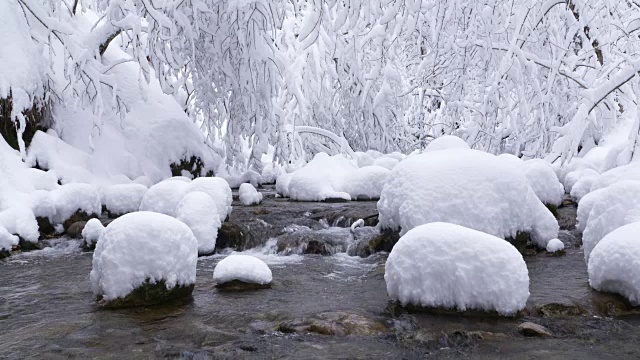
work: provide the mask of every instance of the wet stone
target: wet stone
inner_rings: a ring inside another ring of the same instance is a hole
[[[219,290],[227,292],[231,292],[250,291],[255,290],[266,289],[271,288],[271,283],[266,284],[250,283],[245,282],[238,280],[234,280],[220,284],[216,284],[215,287]]]
[[[541,325],[530,322],[525,322],[518,325],[519,332],[526,336],[536,337],[551,336],[553,335],[548,329]]]
[[[537,305],[534,309],[535,313],[541,316],[549,318],[563,317],[574,316],[580,316],[585,314],[585,312],[582,308],[577,305],[572,304],[554,303],[547,303],[549,304]]]
[[[49,218],[45,217],[36,217],[36,220],[38,224],[40,235],[40,239],[49,239],[57,236],[54,226],[50,222]]]
[[[342,312],[329,312],[318,314],[310,318],[284,322],[278,325],[277,330],[283,333],[311,333],[330,336],[346,336],[350,335],[365,336],[378,336],[388,333],[389,329],[385,324],[377,320],[357,314]]]
[[[85,212],[81,210],[77,210],[72,216],[63,223],[63,226],[66,233],[72,224],[82,221],[86,222],[92,218],[98,218],[98,214],[88,214]]]
[[[111,309],[144,306],[150,306],[171,303],[185,302],[191,300],[191,295],[194,288],[194,284],[187,286],[176,286],[168,290],[164,279],[156,283],[151,283],[147,280],[144,284],[135,289],[123,298],[119,298],[108,301],[98,297],[98,305],[104,308]]]
[[[69,238],[76,239],[78,239],[82,237],[82,232],[87,222],[85,221],[79,221],[74,223],[67,229],[66,234]]]

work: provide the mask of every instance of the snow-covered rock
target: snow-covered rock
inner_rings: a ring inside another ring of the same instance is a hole
[[[633,222],[640,221],[640,181],[621,181],[607,187],[599,189],[584,196],[578,205],[577,220],[577,230],[583,230],[583,247],[585,259],[588,263],[590,253],[603,237],[612,231],[622,226]]]
[[[95,248],[95,246],[100,237],[103,233],[105,229],[100,220],[93,218],[88,221],[85,225],[82,231],[82,237],[83,239],[81,244],[83,248],[91,249]]]
[[[381,157],[375,159],[373,163],[374,166],[382,167],[391,170],[401,161],[397,159],[392,157],[385,156],[381,156]]]
[[[258,204],[262,201],[263,195],[256,190],[252,185],[248,183],[240,184],[239,193],[239,199],[242,204],[246,206],[251,205]]]
[[[581,172],[580,171],[580,176],[577,180],[573,185],[570,191],[570,195],[574,198],[579,202],[582,198],[590,192],[594,182],[596,181],[599,176],[598,173],[590,169],[587,169]],[[575,173],[570,173],[567,177],[568,177]]]
[[[546,249],[547,252],[552,253],[553,253],[564,250],[564,244],[561,240],[557,239],[553,239],[548,242]]]
[[[139,211],[150,211],[165,214],[171,216],[176,216],[176,208],[188,190],[190,182],[179,179],[170,178],[154,185],[145,193],[140,204]]]
[[[201,191],[194,191],[186,194],[178,205],[176,212],[176,218],[186,224],[192,231],[198,242],[198,251],[199,255],[208,255],[214,252],[215,248],[218,231],[221,225],[220,215],[217,212],[217,207],[215,202],[208,194]]]
[[[37,243],[39,236],[39,228],[33,212],[28,206],[15,206],[0,212],[0,227],[4,228],[9,234],[17,235],[18,236],[26,241],[33,243]]]
[[[631,180],[640,181],[640,162],[634,162],[629,164],[622,166],[614,168],[603,173],[594,180],[590,190],[593,191],[610,186],[614,184],[622,181]]]
[[[7,231],[4,227],[0,226],[0,257],[2,257],[2,251],[11,251],[12,247],[13,246],[18,245],[19,241],[19,238],[15,235],[13,235]]]
[[[493,155],[475,150],[461,149],[452,149],[429,152],[408,157],[394,168],[384,186],[378,205],[380,224],[383,228],[400,229],[402,234],[417,226],[432,222],[449,222],[481,231],[502,238],[515,238],[519,232],[530,233],[533,242],[544,249],[550,239],[557,238],[558,226],[556,219],[540,201],[519,168]]]
[[[106,187],[103,191],[102,196],[103,204],[111,215],[117,216],[132,212],[138,211],[140,207],[142,200],[148,189],[146,186],[134,183],[128,184],[119,184]]]
[[[540,159],[533,159],[522,162],[524,174],[539,200],[546,205],[552,205],[557,206],[561,204],[563,196],[565,192],[563,185],[559,181],[555,173],[547,161]]]
[[[82,211],[88,215],[101,215],[102,207],[100,194],[94,186],[88,184],[78,183],[64,185],[50,192],[52,200],[56,207],[56,211],[53,222],[56,224],[62,224],[78,211]]]
[[[389,255],[385,267],[385,279],[389,296],[405,305],[410,304],[419,306],[453,308],[463,311],[470,309],[489,311],[495,311],[503,315],[512,315],[524,308],[529,297],[529,280],[527,267],[520,253],[512,245],[497,237],[457,225],[445,223],[430,223],[412,229],[402,236]]]
[[[290,174],[281,175],[278,179],[276,185],[276,191],[294,200],[305,201],[321,201],[332,199],[354,200],[359,199],[375,199],[379,197],[383,185],[390,172],[387,168],[374,165],[362,167],[358,167],[355,160],[351,161],[342,155],[329,156],[325,153],[317,153],[313,160],[300,169]]]
[[[145,284],[157,284],[163,281],[168,291],[177,287],[190,287],[195,284],[198,249],[198,243],[188,226],[176,219],[163,214],[151,212],[135,212],[117,218],[106,227],[97,244],[93,257],[93,263],[90,279],[93,292],[105,302],[125,297]]]
[[[53,222],[57,211],[51,192],[43,190],[37,190],[29,194],[31,208],[33,212],[36,217],[48,218],[50,222]]]
[[[272,273],[267,264],[255,257],[248,255],[230,255],[218,263],[214,270],[213,279],[217,286],[223,285],[234,281],[238,281],[243,283],[267,286],[272,282]]]
[[[225,180],[219,177],[201,177],[193,180],[189,185],[187,189],[187,192],[201,191],[209,195],[215,203],[217,207],[217,213],[220,217],[220,221],[223,222],[232,211],[232,201],[233,201],[231,188]]]
[[[450,135],[446,135],[437,138],[430,142],[424,150],[424,152],[428,152],[449,149],[470,149],[469,145],[462,139],[456,136]]]
[[[564,185],[567,192],[571,193],[575,190],[572,189],[582,180],[580,179],[598,177],[600,174],[593,169],[589,168],[578,170],[568,173],[565,178]],[[589,185],[585,194],[589,192],[591,185]]]
[[[627,298],[634,307],[640,305],[640,222],[635,222],[618,228],[605,236],[595,247],[591,253],[588,263],[589,283],[595,290],[617,293]]]

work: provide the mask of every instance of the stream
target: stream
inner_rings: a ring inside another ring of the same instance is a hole
[[[354,241],[347,228],[353,221],[376,214],[376,202],[322,203],[300,203],[274,198],[272,188],[266,188],[264,204],[245,208],[236,201],[228,223],[249,227],[240,229],[246,242],[238,248],[267,262],[272,270],[274,282],[271,289],[242,292],[221,292],[214,287],[212,276],[214,267],[228,252],[199,258],[197,270],[197,279],[192,301],[186,304],[113,310],[104,310],[97,306],[89,284],[92,253],[79,250],[80,241],[63,238],[51,240],[45,249],[15,255],[0,261],[0,358],[174,358],[193,359],[224,358],[367,359],[376,358],[403,359],[426,358],[449,359],[460,358],[601,359],[640,358],[640,315],[620,297],[591,291],[580,243],[580,235],[571,230],[562,230],[560,238],[566,245],[566,255],[554,256],[542,252],[524,257],[529,270],[531,295],[526,309],[516,317],[499,317],[491,314],[454,312],[441,310],[419,311],[404,309],[388,300],[384,278],[385,252],[365,257],[347,255]],[[516,327],[526,320],[543,325],[554,334],[550,337],[524,337]],[[341,238],[322,251],[310,251],[307,245],[315,233],[322,238]],[[560,209],[565,217],[575,218],[575,205]],[[293,240],[281,238],[302,230],[308,235]]]

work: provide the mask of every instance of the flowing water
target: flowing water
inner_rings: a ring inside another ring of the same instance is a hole
[[[550,256],[543,253],[525,257],[529,269],[531,296],[526,310],[519,317],[507,318],[478,313],[462,314],[442,311],[409,312],[388,301],[383,275],[386,255],[382,253],[365,258],[339,253],[329,256],[295,254],[288,256],[276,254],[275,239],[247,252],[262,258],[272,268],[274,281],[271,289],[233,293],[217,291],[212,280],[213,267],[225,254],[199,258],[196,285],[191,302],[181,305],[114,310],[98,309],[89,287],[92,253],[80,252],[79,241],[60,239],[44,250],[15,255],[0,262],[0,358],[195,358],[292,358],[296,359],[325,358],[476,358],[615,359],[640,357],[640,315],[607,316],[607,310],[625,302],[616,297],[595,292],[590,289],[580,246],[569,246],[565,256]],[[335,204],[297,203],[268,199],[261,208],[235,207],[230,221],[257,216],[271,226],[311,223],[304,219],[314,218],[320,225],[317,230],[323,231],[342,214],[342,226],[352,222],[354,207],[358,216],[375,210],[375,202]],[[519,334],[517,327],[524,320],[543,325],[553,332],[553,337],[531,338]],[[540,305],[559,304],[579,313],[567,316],[541,315]],[[576,235],[565,230],[560,238],[567,244],[576,244]]]

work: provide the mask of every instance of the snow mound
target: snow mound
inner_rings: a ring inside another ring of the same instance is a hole
[[[546,250],[547,252],[554,253],[559,251],[564,250],[564,244],[561,240],[557,239],[551,239],[547,245]]]
[[[522,163],[524,174],[528,181],[534,192],[541,202],[547,205],[553,205],[557,206],[561,204],[563,196],[565,192],[563,185],[559,181],[550,164],[544,160],[540,159],[531,159]]]
[[[360,199],[377,199],[390,172],[387,168],[373,165],[359,168],[356,160],[350,161],[342,155],[329,156],[325,153],[318,153],[307,165],[289,174],[283,174],[277,179],[276,186],[277,192],[289,197],[294,200],[305,201],[322,201],[330,199],[341,199],[345,200]]]
[[[598,172],[593,171],[589,171],[590,169],[582,171],[581,175],[572,187],[569,194],[579,202],[582,198],[590,192],[593,184],[599,176]]]
[[[640,162],[634,162],[629,164],[614,168],[603,173],[594,180],[592,185],[590,191],[593,191],[610,186],[621,181],[630,180],[640,181]]]
[[[87,247],[91,247],[96,244],[98,240],[103,233],[105,228],[102,224],[99,219],[91,218],[85,225],[82,231],[82,239],[83,237],[82,245]]]
[[[154,284],[164,279],[168,290],[178,285],[187,286],[195,283],[196,273],[198,243],[188,226],[176,219],[163,214],[150,212],[137,212],[124,215],[116,219],[106,227],[97,244],[93,257],[93,263],[90,279],[94,294],[108,300],[124,297],[148,280]]]
[[[227,217],[232,211],[232,201],[233,201],[231,189],[229,185],[223,178],[217,177],[201,177],[193,180],[189,185],[186,192],[201,191],[209,195],[215,203],[217,207],[217,213],[220,218],[220,222],[224,222]]]
[[[462,139],[456,136],[450,135],[446,135],[437,138],[430,142],[424,150],[424,152],[429,152],[448,149],[470,149],[469,145]]]
[[[457,225],[445,223],[431,223],[414,228],[401,237],[390,253],[385,266],[385,279],[389,296],[405,305],[410,304],[419,306],[453,308],[463,311],[470,309],[489,311],[495,311],[502,315],[512,315],[524,308],[529,297],[529,280],[527,267],[521,255],[512,245],[497,237]]]
[[[176,214],[176,218],[186,224],[192,231],[198,242],[198,253],[201,255],[207,255],[212,254],[215,248],[218,231],[221,225],[220,217],[217,212],[217,206],[213,199],[206,193],[199,191],[194,191],[185,195],[177,207]]]
[[[29,242],[36,243],[39,238],[39,228],[33,212],[29,207],[23,206],[15,206],[0,212],[0,227],[5,229],[10,234],[16,235]]]
[[[565,178],[564,184],[566,191],[570,193],[573,192],[573,188],[584,178],[589,178],[598,177],[600,174],[596,171],[590,168],[586,168],[568,173]],[[588,193],[591,185],[588,186],[590,187],[586,189]]]
[[[380,224],[383,228],[401,229],[401,235],[419,225],[434,222],[449,222],[484,232],[502,238],[515,238],[519,232],[530,233],[533,241],[540,247],[545,248],[550,239],[557,238],[558,224],[554,217],[540,201],[519,168],[493,155],[475,150],[459,149],[450,149],[431,152],[412,156],[403,161],[392,170],[384,187],[378,205]]]
[[[401,161],[393,157],[381,156],[383,157],[376,158],[373,163],[372,165],[388,169],[389,170],[391,170]]]
[[[176,213],[176,208],[188,190],[190,183],[179,179],[169,178],[151,187],[144,195],[140,204],[139,211],[150,211],[164,214],[175,217]]]
[[[52,223],[54,219],[56,214],[56,205],[53,200],[51,192],[43,190],[36,190],[29,195],[30,205],[35,217],[48,218]]]
[[[586,195],[578,204],[577,221],[578,219],[577,229],[583,232],[583,246],[585,261],[588,262],[590,254],[601,239],[610,232],[622,226],[633,222],[640,221],[640,181],[621,181],[608,187],[599,189]]]
[[[594,247],[588,262],[589,283],[595,290],[617,293],[627,298],[633,306],[640,306],[640,222],[636,222],[621,227],[609,233]]]
[[[138,211],[140,207],[143,198],[147,191],[147,187],[140,184],[133,183],[129,184],[120,184],[109,186],[104,189],[102,197],[103,203],[108,211],[113,215],[117,216],[132,212]]]
[[[243,282],[264,285],[271,283],[272,279],[272,273],[267,264],[263,261],[255,257],[248,255],[230,255],[218,263],[215,268],[213,275],[214,282],[219,285],[235,280]]]
[[[53,223],[58,224],[62,224],[67,220],[77,211],[82,211],[89,215],[95,214],[97,215],[101,214],[102,208],[100,195],[94,186],[88,184],[78,183],[64,185],[50,192],[54,205],[55,203],[56,211]]]
[[[0,226],[0,251],[4,250],[5,251],[11,251],[12,247],[13,246],[18,245],[19,241],[19,239],[17,236],[13,235],[7,231],[4,227]]]
[[[239,199],[242,204],[246,206],[251,205],[258,204],[262,201],[263,195],[256,190],[252,185],[248,183],[240,184],[239,193]]]

